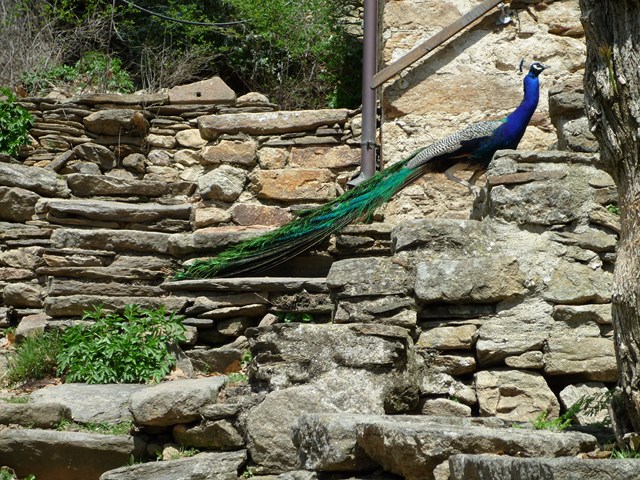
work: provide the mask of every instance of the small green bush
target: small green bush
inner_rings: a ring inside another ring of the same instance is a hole
[[[121,60],[116,57],[112,57],[100,52],[93,51],[87,53],[76,62],[74,66],[64,64],[42,69],[38,69],[23,75],[22,80],[28,92],[35,95],[43,94],[53,87],[68,88],[79,91],[89,90],[90,91],[130,93],[135,89],[134,84],[128,72],[123,69]]]
[[[6,88],[0,88],[0,153],[5,153],[13,156],[17,155],[20,147],[27,143],[29,129],[34,125],[35,121],[28,111],[16,103],[16,97],[10,89]]]
[[[85,314],[83,319],[96,321],[91,326],[77,325],[65,330],[62,337],[64,348],[58,355],[58,373],[65,375],[67,382],[105,383],[143,383],[151,380],[157,382],[170,372],[175,363],[175,359],[168,350],[168,345],[185,340],[184,333],[185,329],[180,318],[172,314],[168,315],[163,307],[154,310],[141,308],[135,305],[128,305],[122,314],[106,313],[99,307]]]
[[[24,383],[49,377],[55,376],[57,364],[57,357],[62,349],[62,339],[59,331],[49,331],[34,337],[28,337],[16,345],[15,353],[8,358],[8,371],[5,379],[10,385]]]

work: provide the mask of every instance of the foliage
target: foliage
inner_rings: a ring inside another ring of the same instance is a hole
[[[0,469],[0,480],[18,480],[18,477],[12,469],[3,465]],[[36,480],[35,475],[31,474],[25,477],[22,477],[22,480]]]
[[[132,422],[122,422],[113,424],[107,423],[96,423],[92,422],[84,423],[78,423],[67,420],[61,420],[55,430],[63,431],[85,432],[112,435],[126,435],[130,433],[133,428]]]
[[[619,459],[640,458],[640,451],[629,449],[622,449],[614,448],[611,454],[610,459]]]
[[[96,321],[90,326],[79,325],[68,328],[63,334],[64,349],[58,354],[58,372],[65,375],[68,382],[106,383],[137,383],[151,380],[158,382],[168,373],[175,364],[175,358],[169,353],[168,346],[174,342],[184,341],[184,328],[180,318],[171,313],[168,317],[163,307],[154,310],[144,309],[135,305],[125,306],[123,314],[106,313],[99,307],[95,307],[94,311],[85,313],[83,319]]]
[[[296,312],[277,312],[275,315],[278,317],[279,321],[286,323],[311,323],[315,320],[313,314],[308,313]]]
[[[248,378],[245,374],[237,372],[233,372],[226,375],[226,383],[239,383],[246,382]]]
[[[609,204],[605,207],[608,212],[619,216],[620,214],[620,210],[618,205],[610,204]]]
[[[5,379],[10,385],[14,384],[18,384],[41,379],[55,375],[57,363],[56,359],[62,348],[62,339],[59,331],[47,331],[40,335],[32,337],[28,337],[16,345],[14,354],[9,357],[8,364],[8,371]]]
[[[42,94],[52,87],[70,88],[76,91],[83,91],[87,90],[104,92],[108,91],[124,93],[131,93],[134,89],[134,85],[128,72],[122,69],[122,61],[118,58],[110,57],[100,52],[92,51],[85,54],[74,66],[66,65],[59,65],[30,72],[24,75],[22,79],[25,88],[34,95]]]
[[[6,403],[15,404],[24,404],[28,403],[29,399],[29,397],[25,396],[15,396],[17,397],[1,398],[0,400],[1,400]]]
[[[570,426],[575,416],[580,410],[580,406],[577,402],[569,408],[566,412],[557,418],[552,420],[547,419],[549,412],[546,410],[540,413],[532,423],[533,427],[537,430],[548,430],[557,432],[561,432]]]
[[[16,97],[10,89],[6,88],[0,88],[0,153],[5,153],[12,156],[16,156],[21,146],[27,143],[29,129],[34,125],[35,121],[29,112],[21,106],[16,103]]]
[[[610,400],[613,393],[612,391],[602,392],[591,395],[585,395],[568,408],[566,412],[556,419],[548,420],[548,411],[541,412],[532,424],[535,429],[541,429],[555,431],[560,431],[564,430],[570,426],[573,420],[578,413],[582,413],[586,415],[594,415],[604,408]],[[610,420],[608,417],[603,423],[610,426]]]
[[[40,60],[31,59],[31,73],[22,77],[29,93],[34,94],[66,80],[75,86],[86,74],[91,80],[86,88],[103,86],[100,80],[108,79],[108,90],[125,91],[142,87],[155,90],[216,75],[220,76],[239,94],[259,90],[283,108],[356,107],[360,102],[360,68],[362,44],[344,20],[354,15],[356,0],[202,0],[136,0],[136,4],[153,12],[189,22],[241,22],[222,27],[185,24],[154,16],[121,2],[109,0],[10,0],[7,25],[13,17],[32,17],[30,33],[21,41],[26,47],[37,38],[37,27],[46,25],[49,32],[47,49]],[[97,69],[98,75],[80,72],[80,60],[93,50],[102,52],[109,60],[123,63]],[[127,71],[133,84],[118,78],[117,70]],[[0,33],[16,33],[3,25],[0,17]],[[28,48],[24,48],[25,64],[30,58]],[[21,66],[20,72],[30,71]]]

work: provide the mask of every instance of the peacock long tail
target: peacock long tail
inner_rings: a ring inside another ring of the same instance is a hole
[[[420,169],[407,168],[407,164],[425,149],[423,148],[368,179],[342,195],[318,208],[302,211],[295,219],[283,226],[255,238],[244,241],[222,252],[214,258],[203,260],[196,260],[175,276],[177,280],[223,277],[258,272],[281,263],[305,251],[357,219],[369,219],[377,208],[386,202],[396,193],[420,175]]]
[[[426,172],[444,172],[447,177],[464,185],[473,191],[475,179],[486,170],[495,152],[500,149],[516,149],[537,106],[539,98],[539,75],[547,66],[534,61],[524,79],[524,97],[519,106],[506,118],[472,124],[461,130],[415,152],[403,160],[380,172],[334,200],[318,208],[305,211],[288,224],[258,237],[240,243],[224,251],[214,258],[196,261],[176,275],[176,279],[222,277],[261,271],[281,263],[301,253],[357,219],[369,219],[376,209],[403,188]],[[458,178],[453,174],[459,170],[470,170],[474,173],[468,182]]]

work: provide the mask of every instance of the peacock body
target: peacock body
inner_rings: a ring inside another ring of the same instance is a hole
[[[448,136],[433,144],[418,150],[333,200],[318,208],[301,212],[298,217],[284,226],[250,240],[244,241],[222,252],[215,258],[195,261],[176,275],[176,279],[226,277],[262,271],[279,264],[303,252],[356,220],[369,218],[379,206],[385,203],[399,191],[427,172],[444,172],[448,178],[463,184],[474,192],[474,182],[487,168],[496,151],[502,149],[516,149],[537,106],[539,99],[539,74],[547,67],[535,61],[523,81],[524,87],[524,98],[515,111],[503,119],[472,124],[460,131]],[[469,170],[474,172],[469,181],[459,179],[454,173],[460,170]]]

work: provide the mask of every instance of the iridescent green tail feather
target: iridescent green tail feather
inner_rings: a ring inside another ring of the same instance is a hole
[[[298,217],[284,226],[250,240],[244,241],[220,253],[217,257],[205,260],[197,260],[176,275],[176,280],[222,277],[258,272],[279,264],[303,252],[355,220],[371,218],[376,208],[388,201],[392,196],[415,178],[418,172],[413,169],[406,168],[406,165],[419,151],[367,180],[330,202],[318,208],[301,212]]]

